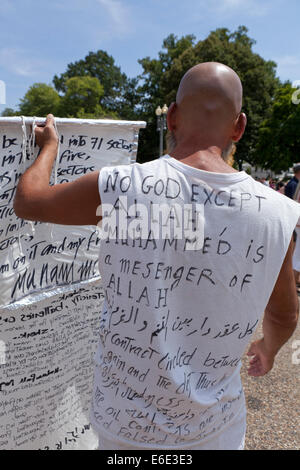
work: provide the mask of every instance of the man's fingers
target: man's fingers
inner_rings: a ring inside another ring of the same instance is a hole
[[[36,135],[41,134],[43,132],[43,128],[36,126],[34,130]]]
[[[251,365],[256,363],[260,360],[259,359],[257,356],[253,356],[255,357],[249,361],[249,365],[250,363]]]
[[[51,126],[55,125],[54,124],[54,116],[52,114],[48,114],[46,118],[46,124],[45,122],[46,127]]]
[[[256,354],[256,350],[255,345],[251,345],[247,353],[248,356],[252,356]]]
[[[251,365],[247,370],[249,375],[254,376],[258,376],[265,375],[266,371],[262,366],[261,364],[254,364],[256,365]]]

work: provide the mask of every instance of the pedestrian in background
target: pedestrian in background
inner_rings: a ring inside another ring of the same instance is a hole
[[[300,163],[298,163],[293,166],[294,176],[286,185],[285,188],[285,195],[290,198],[293,199],[298,184],[300,180]]]
[[[300,219],[299,219],[295,228],[296,236],[295,246],[293,256],[293,267],[295,278],[297,289],[297,293],[300,294],[300,284],[299,280],[300,270]],[[293,199],[297,202],[300,203],[300,182],[299,182],[296,188]]]

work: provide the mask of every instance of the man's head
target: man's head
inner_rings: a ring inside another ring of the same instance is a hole
[[[300,180],[300,163],[296,163],[298,164],[294,164],[293,169],[295,177],[299,180]]]
[[[195,152],[210,147],[216,147],[220,149],[224,158],[231,154],[233,142],[237,142],[242,137],[246,124],[246,115],[241,113],[242,101],[242,84],[237,74],[230,68],[222,64],[214,62],[200,63],[192,68],[182,77],[176,96],[176,103],[171,103],[168,114],[168,122],[169,134],[168,139],[169,153],[180,150]]]

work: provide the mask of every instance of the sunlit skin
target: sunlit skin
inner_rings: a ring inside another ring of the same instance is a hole
[[[181,80],[176,97],[176,102],[170,105],[167,118],[169,132],[173,132],[176,142],[176,148],[169,154],[175,158],[181,160],[182,162],[203,170],[224,173],[236,172],[233,168],[225,163],[221,155],[223,150],[227,148],[232,142],[239,142],[245,130],[247,120],[245,114],[241,112],[243,92],[241,82],[237,74],[230,68],[222,64],[210,62],[197,65],[189,70]]]

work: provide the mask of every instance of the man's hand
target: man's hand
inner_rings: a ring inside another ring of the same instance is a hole
[[[267,351],[265,343],[263,338],[259,340],[252,343],[247,354],[248,356],[253,357],[249,362],[248,375],[255,377],[262,376],[268,373],[273,367],[274,361],[275,356]]]
[[[50,147],[57,149],[58,145],[58,136],[56,130],[54,126],[54,117],[52,114],[48,114],[46,120],[45,124],[37,125],[35,129],[35,136],[37,145],[41,148],[41,149],[45,147],[45,146]]]
[[[37,126],[35,130],[36,140],[41,150],[35,161],[25,172],[21,177],[18,184],[14,201],[14,209],[17,216],[24,219],[67,225],[97,225],[101,218],[97,213],[97,208],[101,204],[98,186],[99,171],[95,171],[86,174],[71,182],[58,184],[50,186],[49,183],[53,165],[57,157],[58,137],[54,125],[54,118],[52,114],[48,114],[45,125]]]

